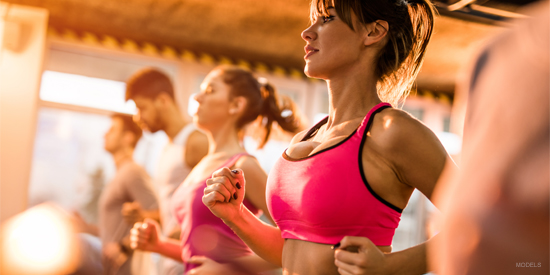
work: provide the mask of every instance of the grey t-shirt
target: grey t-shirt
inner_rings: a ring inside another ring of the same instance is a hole
[[[122,205],[127,202],[132,202],[137,201],[143,209],[149,210],[158,209],[157,199],[154,192],[150,178],[145,170],[134,162],[130,160],[121,164],[116,173],[113,179],[105,188],[100,198],[99,205],[99,233],[103,246],[110,242],[117,243],[130,233],[129,232],[133,225],[125,222],[121,213]],[[130,274],[129,266],[131,259],[120,269],[119,274]]]

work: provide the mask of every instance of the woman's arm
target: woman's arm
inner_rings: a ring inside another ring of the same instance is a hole
[[[235,269],[244,271],[247,273],[251,273],[255,274],[275,269],[280,268],[280,266],[270,263],[266,261],[262,258],[257,255],[250,255],[242,257],[236,259],[230,263]]]
[[[182,249],[179,240],[163,237],[160,231],[160,227],[157,222],[147,218],[143,223],[135,223],[130,232],[130,245],[132,249],[137,249],[145,251],[155,252],[176,260],[182,262],[181,253]]]
[[[393,113],[384,118],[383,124],[386,122],[387,127],[382,132],[378,140],[382,141],[381,146],[382,152],[389,162],[394,166],[397,176],[401,182],[420,191],[430,200],[436,184],[447,162],[453,162],[438,138],[429,128],[419,121],[413,118],[408,114],[398,110],[392,110]],[[392,123],[387,124],[388,119]]]
[[[379,114],[378,123],[373,124],[369,137],[376,145],[379,152],[392,167],[400,183],[417,189],[429,198],[431,198],[434,188],[446,162],[452,161],[434,133],[420,122],[400,110],[390,110]],[[335,252],[335,264],[342,270],[342,274],[423,274],[427,272],[427,257],[426,250],[427,244],[433,242],[437,236],[421,244],[402,251],[391,253],[382,253],[368,238],[360,237],[346,237],[342,240],[339,248]],[[351,247],[359,247],[358,253],[345,250]]]
[[[362,274],[377,275],[395,274],[412,275],[424,274],[427,273],[427,248],[432,242],[436,241],[439,237],[435,236],[429,240],[416,246],[401,251],[390,253],[384,253],[377,248],[368,238],[362,237],[345,236],[342,240],[339,247],[335,252],[335,265],[339,268],[339,272],[343,274],[364,275]],[[356,252],[352,252],[345,250],[351,248]]]
[[[227,263],[219,263],[207,257],[201,256],[192,256],[187,262],[198,266],[193,269],[188,271],[189,274],[219,274],[232,275],[255,274],[276,269],[279,267],[265,261],[257,255],[250,255],[235,259]]]
[[[228,168],[223,168],[213,173],[212,178],[208,179],[203,198],[203,203],[211,210],[213,214],[222,219],[252,250],[259,256],[269,262],[278,266],[282,266],[282,252],[284,243],[284,239],[282,239],[280,230],[261,221],[243,205],[246,184],[243,171],[238,169],[232,171]]]

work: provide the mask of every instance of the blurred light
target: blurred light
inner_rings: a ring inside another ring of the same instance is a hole
[[[326,117],[327,115],[328,117],[328,113],[317,113],[314,117],[313,121],[316,123],[320,121]]]
[[[60,117],[59,121],[56,126],[55,128],[55,132],[57,136],[61,139],[65,140],[69,140],[71,138],[72,132],[72,123],[73,117],[71,113],[72,112],[63,112]]]
[[[292,110],[285,109],[285,111],[284,109],[281,113],[281,116],[285,118],[288,117],[289,117],[293,114]]]
[[[41,204],[26,211],[12,218],[2,225],[2,233],[1,238],[2,248],[2,274],[67,274],[73,271],[76,267],[77,263],[76,259],[78,250],[74,232],[70,221],[67,214],[58,208],[50,204]]]
[[[462,140],[459,136],[453,133],[447,132],[438,132],[440,133],[436,133],[436,135],[439,139],[444,147],[450,155],[456,155],[460,153],[461,151]]]
[[[188,113],[190,116],[194,116],[196,114],[199,104],[194,98],[196,94],[196,92],[189,97],[188,104]]]

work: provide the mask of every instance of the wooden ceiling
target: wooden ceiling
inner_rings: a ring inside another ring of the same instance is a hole
[[[252,62],[262,62],[267,64],[303,70],[304,42],[300,37],[302,30],[308,26],[309,0],[279,0],[275,1],[255,0],[139,0],[126,1],[106,0],[7,0],[4,2],[47,8],[50,13],[50,26],[59,29],[71,29],[78,32],[89,32],[134,40],[141,43],[147,42],[157,45],[167,45],[179,49],[185,49],[197,53],[206,53],[216,56],[225,56],[235,60],[243,59]],[[440,92],[453,93],[456,76],[460,68],[470,57],[478,44],[493,33],[498,27],[442,16],[438,16],[433,41],[429,46],[424,67],[418,79],[419,87]]]

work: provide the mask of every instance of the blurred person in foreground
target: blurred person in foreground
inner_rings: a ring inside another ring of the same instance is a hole
[[[158,165],[154,181],[158,192],[161,228],[162,235],[175,239],[179,239],[180,229],[171,211],[169,203],[175,190],[186,178],[191,170],[208,152],[208,141],[205,135],[196,128],[194,124],[185,120],[176,103],[173,84],[168,76],[160,70],[152,68],[145,68],[133,75],[126,83],[126,100],[133,100],[138,110],[135,119],[143,129],[152,133],[159,131],[164,131],[168,137],[169,141],[162,153]],[[162,258],[160,264],[160,275],[181,275],[184,271],[181,263],[168,258]],[[141,222],[146,218],[152,218],[142,211],[139,205],[131,204],[125,206],[125,218],[134,222]]]
[[[470,79],[459,84],[458,89],[464,89],[468,97],[468,102],[464,133],[461,171],[446,168],[435,193],[443,214],[442,228],[439,239],[430,250],[430,263],[439,275],[462,274],[549,274],[549,249],[550,119],[550,72],[549,68],[550,28],[548,0],[531,7],[530,18],[523,19],[493,40],[482,52],[474,64]]]
[[[246,172],[248,176],[248,185],[245,193],[238,197],[227,190],[222,191],[224,201],[242,201],[255,216],[259,216],[262,212],[271,220],[267,207],[265,195],[267,176],[257,160],[247,153],[243,145],[243,135],[248,126],[258,125],[255,137],[261,148],[267,142],[273,127],[277,126],[293,134],[300,126],[292,103],[287,99],[281,101],[274,87],[262,78],[257,78],[249,71],[233,66],[221,66],[210,72],[201,86],[201,92],[194,97],[200,105],[194,117],[194,123],[208,135],[210,147],[208,154],[195,167],[174,194],[171,201],[172,209],[181,226],[181,240],[170,240],[159,235],[157,225],[151,221],[135,225],[131,236],[132,246],[138,249],[160,253],[185,263],[187,274],[249,274],[276,268],[255,255],[237,235],[221,220],[212,214],[202,201],[204,191],[213,172],[223,167],[228,170]],[[290,115],[283,117],[283,110]]]
[[[134,149],[142,134],[140,127],[135,123],[130,115],[114,114],[112,118],[112,126],[104,136],[105,142],[105,148],[113,157],[116,167],[116,173],[114,177],[101,194],[99,202],[99,223],[97,227],[80,220],[82,231],[97,236],[101,239],[102,249],[103,274],[137,274],[132,272],[132,260],[133,252],[129,243],[129,232],[133,224],[124,220],[122,214],[123,204],[128,203],[138,204],[153,217],[158,216],[158,208],[157,201],[150,178],[144,169],[133,161],[133,155]],[[84,270],[78,274],[88,274]]]

